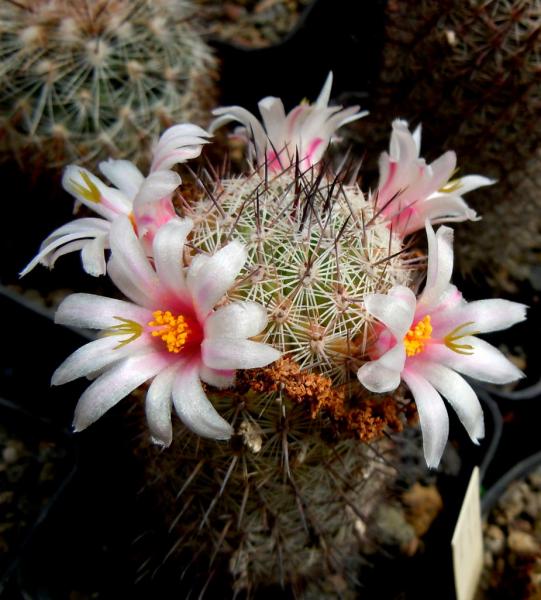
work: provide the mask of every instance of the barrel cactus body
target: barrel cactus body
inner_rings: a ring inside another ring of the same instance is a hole
[[[204,182],[206,193],[197,202],[180,200],[180,210],[195,222],[191,246],[212,255],[230,239],[242,240],[248,247],[248,261],[229,297],[233,299],[257,301],[267,307],[270,323],[259,339],[281,349],[285,357],[269,367],[239,372],[234,389],[207,391],[213,404],[237,431],[228,446],[196,438],[185,431],[176,431],[173,444],[165,453],[151,447],[143,448],[147,482],[158,481],[160,510],[167,515],[171,535],[169,548],[154,560],[180,555],[193,563],[184,585],[198,589],[227,577],[233,592],[252,595],[273,584],[304,598],[354,597],[361,567],[366,560],[358,548],[373,532],[373,513],[397,474],[391,466],[396,457],[394,447],[382,434],[403,429],[411,406],[397,394],[376,397],[359,386],[355,373],[374,333],[375,323],[359,302],[366,292],[385,291],[395,284],[413,285],[423,262],[402,249],[402,242],[383,224],[373,224],[373,205],[358,188],[312,168],[302,174],[292,168],[272,177],[255,170],[251,175]],[[198,568],[199,584],[189,584]]]
[[[387,4],[386,38],[381,72],[373,97],[370,116],[363,121],[359,129],[364,140],[380,140],[383,146],[386,134],[381,125],[400,115],[415,124],[422,123],[424,148],[430,152],[439,152],[443,148],[453,148],[468,167],[498,180],[498,185],[474,196],[472,205],[492,226],[470,224],[457,231],[457,250],[461,269],[466,272],[485,275],[498,287],[513,288],[513,282],[530,278],[540,268],[537,250],[541,243],[541,231],[532,224],[530,210],[540,211],[539,188],[522,182],[538,179],[539,161],[536,153],[541,145],[541,111],[539,77],[539,53],[541,46],[541,3],[518,0],[419,2],[393,0]]]
[[[157,2],[119,0],[94,2],[58,0],[41,0],[4,3],[0,8],[0,19],[3,25],[0,39],[0,149],[4,158],[15,155],[22,164],[32,164],[33,168],[61,167],[72,161],[93,166],[100,160],[111,156],[131,159],[142,166],[147,160],[151,145],[165,127],[179,121],[203,122],[213,95],[213,71],[215,63],[210,51],[194,28],[193,7],[183,0],[161,0]]]

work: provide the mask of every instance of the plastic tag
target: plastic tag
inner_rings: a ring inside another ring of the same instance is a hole
[[[455,587],[457,600],[473,600],[477,589],[483,565],[483,543],[480,498],[479,470],[476,466],[472,473],[456,525],[451,542],[452,547]]]

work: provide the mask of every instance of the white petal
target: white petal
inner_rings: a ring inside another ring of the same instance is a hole
[[[454,192],[462,195],[478,188],[486,186],[495,184],[497,181],[483,176],[477,175],[469,175],[463,177],[459,179],[460,183],[460,187]]]
[[[421,141],[422,128],[421,124],[419,124],[412,134],[413,139],[417,149],[418,154],[420,153]]]
[[[247,257],[247,251],[244,245],[237,241],[232,241],[210,257],[197,256],[188,269],[187,278],[187,284],[192,294],[195,306],[201,316],[205,317],[230,288],[244,265]]]
[[[280,151],[283,147],[285,143],[284,136],[284,129],[286,117],[282,101],[278,98],[271,97],[267,97],[258,102],[258,107],[262,117],[264,126],[271,145],[274,146],[275,151]]]
[[[330,99],[330,95],[333,83],[333,73],[334,72],[330,71],[326,79],[322,89],[315,103],[316,106],[323,108],[327,107]]]
[[[448,181],[456,167],[456,154],[452,151],[448,151],[430,164],[430,170],[431,174],[430,185],[433,191],[437,190]]]
[[[200,366],[199,375],[202,381],[219,389],[222,389],[230,387],[235,383],[235,370],[219,370],[208,367],[203,364]]]
[[[149,300],[144,305],[153,304],[153,299],[161,292],[159,281],[147,258],[143,247],[137,238],[132,225],[127,217],[122,216],[115,219],[111,226],[110,241],[111,252],[117,267],[109,273],[115,284],[120,288],[117,281],[119,274],[122,280],[127,279]]]
[[[214,369],[246,369],[263,367],[277,360],[282,355],[279,351],[269,345],[249,340],[226,338],[215,338],[211,339],[205,339],[201,346],[203,361],[205,365]]]
[[[132,303],[90,294],[77,293],[69,295],[59,306],[55,315],[55,323],[69,326],[94,329],[104,329],[119,324],[118,317],[142,324],[146,324],[152,317],[150,312]]]
[[[192,365],[180,367],[173,385],[173,402],[177,413],[187,428],[202,437],[225,440],[231,438],[232,428],[218,413],[206,396],[200,382],[198,370]]]
[[[23,277],[41,262],[52,268],[54,264],[49,255],[53,254],[57,248],[70,244],[70,248],[77,249],[84,248],[85,244],[72,245],[69,243],[79,240],[84,240],[103,236],[105,232],[104,246],[108,239],[109,222],[102,219],[76,219],[76,220],[66,224],[52,232],[43,242],[39,252],[20,273],[20,277]],[[105,228],[99,225],[98,222],[106,224]]]
[[[403,286],[394,286],[387,295],[383,294],[369,294],[365,296],[364,301],[366,310],[389,328],[397,340],[401,340],[410,328],[413,321],[416,305],[416,299],[414,294],[410,289]]]
[[[123,193],[117,189],[106,186],[100,179],[96,177],[86,169],[74,165],[70,165],[65,169],[62,180],[62,184],[65,190],[74,196],[78,202],[82,203],[101,216],[111,221],[120,214],[129,214],[131,210],[132,204],[131,200]],[[89,185],[86,180],[90,181],[91,186],[95,187],[99,193],[99,197],[95,200],[89,200],[85,194],[81,194],[81,188],[89,191]]]
[[[183,123],[171,127],[164,132],[160,138],[153,152],[153,161],[151,167],[151,172],[170,169],[174,165],[196,157],[201,153],[202,146],[208,142],[209,133],[200,127],[190,123]]]
[[[478,444],[478,440],[484,437],[484,419],[481,405],[474,390],[463,378],[454,371],[442,365],[421,361],[416,361],[415,368],[417,372],[431,383],[439,393],[443,395],[454,409],[473,442]]]
[[[134,211],[140,208],[145,204],[149,202],[155,202],[160,200],[165,197],[170,196],[178,187],[181,183],[180,175],[172,171],[157,171],[152,173],[146,178],[134,200]]]
[[[431,344],[426,351],[427,357],[430,361],[438,362],[467,376],[491,383],[502,384],[511,382],[523,378],[524,374],[505,357],[499,350],[479,338],[466,336],[456,342],[462,345],[468,345],[472,347],[472,354],[460,354],[451,350],[442,344]]]
[[[429,468],[437,468],[441,459],[448,437],[448,431],[449,427],[448,416],[443,400],[434,387],[423,378],[407,368],[402,376],[413,395],[418,411],[423,438],[423,444],[425,460]]]
[[[471,334],[484,333],[505,329],[526,319],[527,306],[519,303],[501,299],[486,299],[462,304],[455,308],[442,313],[433,322],[433,337],[438,338],[443,337],[459,326],[469,323],[467,329]],[[466,333],[466,329],[460,333]]]
[[[241,107],[237,106],[231,106],[216,109],[212,111],[212,114],[220,117],[212,122],[209,127],[209,131],[212,133],[220,126],[232,121],[237,121],[241,123],[245,126],[248,139],[253,139],[256,147],[257,157],[260,163],[265,160],[265,149],[267,145],[267,136],[263,127],[253,114]]]
[[[402,343],[398,343],[390,350],[384,354],[378,359],[364,364],[357,372],[357,376],[361,384],[371,391],[377,393],[382,393],[395,390],[399,385],[406,358],[404,346]]]
[[[169,359],[158,354],[147,354],[132,356],[123,360],[98,378],[82,395],[77,405],[73,424],[75,431],[81,431],[97,420],[108,410],[143,383],[154,376],[167,366]]]
[[[427,220],[432,224],[444,222],[460,222],[468,220],[475,221],[480,219],[474,210],[470,209],[461,197],[437,193],[432,195],[424,201],[416,204],[414,213],[411,215],[407,224],[404,228],[403,235],[407,235],[424,227]]]
[[[171,417],[172,395],[173,383],[177,373],[178,368],[178,364],[175,364],[157,374],[153,380],[149,388],[146,396],[145,407],[146,416],[152,439],[156,443],[167,447],[171,444],[172,438],[172,424]]]
[[[205,338],[212,338],[220,337],[231,338],[246,338],[254,336],[258,334],[265,329],[268,321],[267,312],[264,306],[254,302],[235,302],[219,309],[208,317],[205,323]]]
[[[409,130],[407,122],[399,119],[395,119],[392,124],[392,131],[390,143],[390,148],[389,152],[391,160],[406,165],[415,160],[418,156],[418,150],[416,142]]]
[[[439,227],[435,235],[431,225],[427,222],[426,229],[428,244],[428,261],[426,285],[418,301],[418,306],[424,310],[428,310],[437,304],[449,286],[453,268],[454,257],[453,254],[453,230],[448,227],[443,226]]]
[[[132,202],[144,181],[144,177],[138,168],[132,162],[125,160],[115,160],[110,158],[108,161],[103,161],[99,163],[99,168],[103,175],[108,178],[110,182],[125,194]]]
[[[108,240],[109,236],[108,233],[96,237],[94,240],[90,240],[82,247],[81,258],[85,272],[93,276],[100,276],[106,274],[106,265],[104,253],[107,246],[108,248]]]
[[[136,341],[118,348],[119,344],[124,338],[121,336],[107,336],[93,341],[86,344],[73,353],[57,368],[52,377],[51,382],[52,385],[61,385],[74,380],[80,377],[86,376],[99,370],[125,357],[141,347],[141,343]]]
[[[183,263],[183,250],[188,235],[193,227],[193,222],[189,219],[173,219],[159,228],[153,243],[153,253],[156,271],[161,282],[171,291],[177,293],[184,293],[186,289],[185,283]]]
[[[147,293],[143,292],[138,286],[134,284],[133,279],[130,277],[126,268],[121,261],[112,256],[107,263],[107,273],[115,285],[126,297],[139,306],[154,309],[156,308],[156,302],[148,297]]]

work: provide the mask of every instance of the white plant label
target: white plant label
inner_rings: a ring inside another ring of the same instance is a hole
[[[480,498],[479,470],[476,466],[472,473],[453,535],[451,542],[452,548],[455,587],[457,600],[473,600],[477,589],[483,565],[483,543]]]

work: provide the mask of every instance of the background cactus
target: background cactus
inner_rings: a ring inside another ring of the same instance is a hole
[[[541,209],[539,187],[541,132],[541,87],[539,83],[539,54],[541,47],[541,3],[537,0],[490,0],[486,2],[451,0],[443,2],[390,0],[387,5],[386,38],[379,80],[374,90],[370,116],[357,125],[360,139],[380,141],[382,149],[386,144],[385,124],[398,116],[406,118],[413,124],[423,123],[423,152],[440,153],[442,148],[456,150],[464,171],[481,173],[498,180],[497,184],[471,197],[470,203],[487,222],[483,225],[472,223],[457,229],[456,251],[462,271],[490,276],[492,284],[513,289],[513,280],[531,279],[539,287],[539,249],[541,245],[541,230],[538,219],[531,220]]]
[[[180,553],[184,561],[187,588],[212,589],[214,577],[223,587],[225,574],[233,592],[251,595],[265,586],[287,587],[298,598],[353,597],[364,555],[358,550],[373,526],[372,515],[397,473],[391,467],[395,446],[382,434],[403,429],[412,408],[396,391],[392,398],[372,395],[358,384],[354,371],[374,331],[374,324],[360,302],[366,292],[386,291],[395,283],[413,286],[424,260],[404,249],[385,225],[372,223],[373,209],[356,184],[345,185],[343,176],[330,177],[314,168],[302,174],[293,167],[272,178],[265,173],[222,179],[201,174],[200,187],[205,190],[202,199],[179,198],[179,211],[196,222],[190,241],[194,249],[213,252],[233,238],[246,243],[249,253],[245,269],[229,296],[266,305],[271,321],[261,338],[288,354],[270,367],[238,372],[236,386],[230,390],[206,390],[216,408],[234,426],[236,434],[228,445],[196,438],[178,425],[173,444],[165,453],[143,443],[145,480],[169,523],[172,541],[156,562]],[[149,562],[141,570],[151,572],[157,563]]]
[[[100,159],[119,156],[144,166],[150,146],[163,129],[179,121],[204,122],[213,97],[215,60],[196,29],[192,4],[183,0],[122,0],[87,2],[83,0],[23,0],[19,2],[3,2],[0,6],[1,31],[0,38],[0,153],[5,158],[14,154],[23,165],[30,161],[35,171],[36,167],[60,167],[75,161],[93,166]]]

